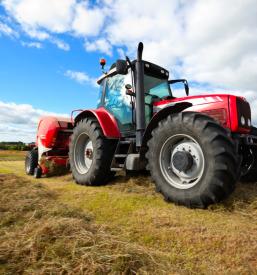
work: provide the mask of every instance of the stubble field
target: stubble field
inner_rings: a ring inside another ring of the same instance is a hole
[[[88,187],[75,185],[70,174],[58,177],[35,179],[24,174],[23,154],[19,153],[6,154],[0,151],[0,273],[7,274],[134,274],[257,274],[257,184],[238,184],[234,193],[229,199],[206,210],[194,210],[168,203],[156,192],[149,176],[135,176],[131,178],[119,174],[111,184],[100,187]]]

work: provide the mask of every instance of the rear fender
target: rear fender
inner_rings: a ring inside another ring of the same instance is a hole
[[[117,122],[116,121],[114,117],[106,110],[102,107],[101,108],[93,110],[85,110],[78,114],[75,119],[75,125],[80,121],[83,119],[92,117],[97,119],[100,125],[102,130],[105,137],[110,138],[120,138],[120,133]]]
[[[147,149],[147,143],[151,136],[152,131],[157,127],[159,122],[168,116],[168,115],[181,112],[188,108],[192,106],[192,103],[188,102],[183,102],[170,106],[169,106],[161,110],[153,116],[148,125],[143,137],[142,148],[141,146],[140,152],[141,154],[145,152]]]

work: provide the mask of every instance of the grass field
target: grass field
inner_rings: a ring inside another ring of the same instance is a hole
[[[15,159],[13,154],[13,161],[1,159],[0,167],[0,273],[9,274],[21,273],[32,274],[136,274],[257,274],[257,184],[238,184],[234,193],[229,199],[206,210],[193,210],[164,202],[161,196],[155,192],[152,182],[148,176],[141,176],[129,178],[120,174],[110,185],[99,187],[86,187],[76,185],[72,180],[71,175],[36,180],[25,175],[23,169],[23,161]]]
[[[24,151],[18,151],[4,150],[0,150],[0,161],[15,160],[23,160],[25,156],[26,152]]]

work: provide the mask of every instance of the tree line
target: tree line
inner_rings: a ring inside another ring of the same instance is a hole
[[[25,151],[30,149],[32,145],[32,143],[27,144],[22,142],[0,142],[0,150],[14,150]]]

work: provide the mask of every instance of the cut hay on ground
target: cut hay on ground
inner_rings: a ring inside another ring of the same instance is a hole
[[[69,207],[63,204],[58,204],[56,200],[56,193],[39,184],[33,185],[25,180],[13,175],[0,175],[0,273],[9,274],[18,274],[22,273],[29,274],[93,274],[122,273],[126,274],[145,273],[159,274],[163,273],[170,268],[167,260],[164,256],[139,246],[123,241],[109,233],[106,228],[94,224],[91,217],[77,209]]]

